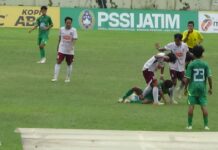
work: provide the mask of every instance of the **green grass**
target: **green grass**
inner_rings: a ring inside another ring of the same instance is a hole
[[[160,41],[162,45],[166,44],[172,40],[173,33],[142,32],[98,31],[79,31],[79,38],[76,48],[76,55],[72,80],[69,84],[64,84],[64,79],[66,71],[66,63],[62,64],[59,80],[56,84],[50,81],[53,75],[53,71],[55,62],[58,33],[57,29],[50,32],[50,39],[46,48],[48,62],[45,64],[35,64],[39,57],[39,52],[36,44],[37,32],[28,34],[26,29],[22,29],[0,28],[0,95],[0,140],[2,143],[1,150],[21,150],[21,142],[20,135],[13,132],[17,127],[28,128],[58,128],[81,129],[101,129],[124,130],[175,131],[185,131],[187,116],[187,107],[185,96],[179,105],[168,105],[159,107],[151,105],[127,104],[118,104],[117,100],[126,90],[135,85],[144,87],[145,83],[141,73],[141,69],[145,61],[157,52],[153,46],[155,42]],[[209,62],[213,75],[213,95],[208,97],[209,101],[209,125],[212,131],[218,131],[218,127],[217,116],[218,112],[217,105],[218,105],[216,89],[218,85],[217,70],[217,62],[218,55],[216,43],[218,39],[217,35],[213,34],[204,34],[205,39],[204,44],[206,51],[204,59]],[[196,107],[193,123],[193,131],[203,131],[203,124],[202,115],[199,107]],[[168,76],[168,68],[164,73]]]

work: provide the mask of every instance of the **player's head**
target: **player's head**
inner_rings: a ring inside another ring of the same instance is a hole
[[[165,60],[168,62],[175,63],[177,58],[175,54],[171,52],[166,55],[167,56]]]
[[[73,19],[70,17],[65,17],[65,26],[68,30],[69,29],[72,27],[72,23]]]
[[[167,89],[168,89],[173,87],[173,83],[172,80],[165,80],[163,83],[164,88]]]
[[[193,49],[193,53],[196,58],[201,58],[204,51],[204,50],[203,46],[199,45],[196,45]]]
[[[188,29],[189,31],[193,31],[194,27],[194,21],[188,21]]]
[[[177,46],[181,45],[182,40],[182,36],[183,37],[181,33],[178,33],[174,35],[174,39],[175,43]]]
[[[41,6],[40,12],[41,10],[42,15],[46,15],[48,7],[47,9],[47,6]]]

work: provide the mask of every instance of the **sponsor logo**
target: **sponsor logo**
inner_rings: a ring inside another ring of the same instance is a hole
[[[23,9],[21,13],[18,17],[14,25],[15,26],[34,26],[34,24],[36,20],[36,16],[39,16],[40,14],[40,10],[38,9]]]
[[[204,18],[201,23],[201,28],[203,31],[207,31],[212,25],[213,23],[212,19],[209,15],[205,14],[204,13]]]
[[[125,12],[121,13],[113,12],[107,13],[109,12],[98,12],[98,27],[101,28],[105,28],[105,26],[108,26],[108,28],[115,29],[130,29],[134,30],[135,29],[139,31],[149,30],[150,31],[160,31],[164,30],[164,31],[168,30],[173,31],[171,30],[179,31],[180,29],[180,15],[178,14],[168,14],[148,13],[129,13]]]
[[[89,10],[86,10],[82,11],[79,17],[79,21],[80,25],[83,29],[93,29],[94,27],[95,22],[95,18],[93,12]]]

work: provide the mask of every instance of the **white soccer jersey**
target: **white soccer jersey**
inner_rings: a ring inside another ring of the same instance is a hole
[[[77,31],[76,29],[72,27],[71,29],[66,29],[65,27],[61,27],[60,31],[60,35],[61,39],[58,50],[58,52],[65,54],[72,55],[74,55],[74,49],[73,40],[74,40],[78,38]]]
[[[163,62],[163,58],[155,58],[155,56],[151,57],[144,65],[142,71],[146,70],[147,69],[149,70],[147,71],[155,72],[158,68],[161,62],[162,64]]]
[[[187,44],[182,42],[180,46],[178,46],[174,43],[176,42],[174,42],[167,44],[165,47],[165,49],[169,50],[176,55],[177,59],[175,63],[173,64],[174,63],[169,63],[170,69],[177,71],[179,71],[180,72],[185,70],[185,65],[186,53],[188,52],[188,48]]]

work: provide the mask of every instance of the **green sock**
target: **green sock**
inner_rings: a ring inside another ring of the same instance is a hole
[[[188,126],[192,126],[192,121],[193,115],[188,115]]]
[[[125,99],[130,96],[133,92],[133,90],[131,88],[123,97],[123,99]]]
[[[43,58],[45,57],[45,49],[44,48],[40,48],[40,57]]]
[[[208,126],[208,116],[203,116],[204,124],[204,126]]]

